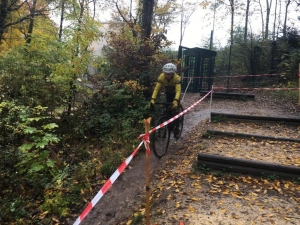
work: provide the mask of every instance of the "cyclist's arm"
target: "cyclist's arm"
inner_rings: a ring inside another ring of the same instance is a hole
[[[181,83],[180,76],[177,75],[175,79],[176,79],[175,84],[175,99],[179,101],[180,100],[181,90]]]
[[[162,86],[162,83],[158,81],[156,84],[155,88],[152,95],[152,99],[154,99],[155,100]]]

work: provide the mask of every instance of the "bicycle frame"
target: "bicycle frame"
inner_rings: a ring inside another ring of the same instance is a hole
[[[169,144],[170,138],[170,134],[173,130],[174,134],[174,138],[178,140],[180,136],[182,131],[183,119],[183,114],[180,119],[179,117],[178,120],[179,120],[178,124],[174,121],[171,122],[166,125],[155,131],[151,134],[151,140],[150,142],[154,152],[156,156],[160,158],[166,154]],[[173,104],[171,103],[155,103],[158,105],[162,105],[166,106],[164,108],[159,115],[159,116],[156,120],[155,127],[160,125],[173,117],[173,110],[169,107]],[[183,112],[183,108],[180,104],[179,109]],[[177,127],[177,133],[174,132],[175,127]]]

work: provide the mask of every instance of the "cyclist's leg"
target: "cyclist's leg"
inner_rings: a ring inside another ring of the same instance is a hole
[[[166,92],[166,102],[172,104],[173,101],[175,97],[175,93],[170,93]],[[173,131],[174,123],[175,122],[173,122],[169,124],[169,128],[172,132]],[[168,119],[172,118],[173,116],[172,110],[168,110],[169,112]]]
[[[176,133],[178,133],[179,123],[179,119],[174,120],[170,125],[172,126],[170,126],[172,131]],[[173,102],[175,97],[175,93],[166,93],[166,102],[171,103]],[[176,116],[179,112],[179,108],[177,107],[176,109],[172,109],[171,113],[171,117],[172,117]],[[179,101],[179,103],[178,106],[180,103]]]
[[[174,126],[173,131],[174,135],[177,135],[179,132],[179,119],[181,118],[177,118],[173,123],[174,123]],[[179,115],[179,109],[177,106],[177,108],[172,110],[172,115],[173,117],[177,115],[178,113]]]

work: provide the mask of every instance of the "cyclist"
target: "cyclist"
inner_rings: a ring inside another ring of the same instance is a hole
[[[181,92],[181,81],[180,77],[177,73],[176,75],[177,66],[172,63],[168,63],[163,66],[163,72],[159,76],[154,90],[152,96],[149,106],[152,109],[155,103],[155,100],[161,88],[163,87],[165,88],[166,100],[167,103],[172,103],[172,114],[176,115],[178,113],[178,109]],[[178,120],[179,119],[175,120],[175,127],[173,131],[175,135],[179,133],[178,127],[178,123],[177,125]]]

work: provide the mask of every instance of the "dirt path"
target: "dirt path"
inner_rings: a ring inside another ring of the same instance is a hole
[[[193,165],[202,142],[200,133],[206,129],[204,121],[209,119],[210,111],[209,100],[205,100],[185,115],[185,122],[183,136],[177,143],[173,138],[166,156],[159,160],[152,153],[150,157],[151,167],[151,191],[152,195],[151,218],[152,224],[177,224],[185,219],[186,224],[208,224],[300,224],[299,206],[300,197],[293,192],[300,192],[300,186],[292,183],[283,183],[277,184],[270,183],[266,184],[261,180],[247,176],[236,178],[220,176],[209,174],[193,174]],[[115,182],[112,187],[102,198],[84,220],[81,224],[98,225],[103,224],[108,225],[129,224],[134,213],[143,213],[145,198],[145,152],[142,148],[125,171]],[[243,101],[220,99],[213,100],[212,111],[217,112],[253,115],[289,117],[297,117],[300,110],[293,103],[278,104],[278,101],[265,96],[259,96],[253,101]],[[199,94],[186,94],[183,104],[186,108],[201,98]],[[274,186],[278,188],[282,186],[292,188],[289,193],[281,194]],[[194,146],[198,143],[198,148]]]

